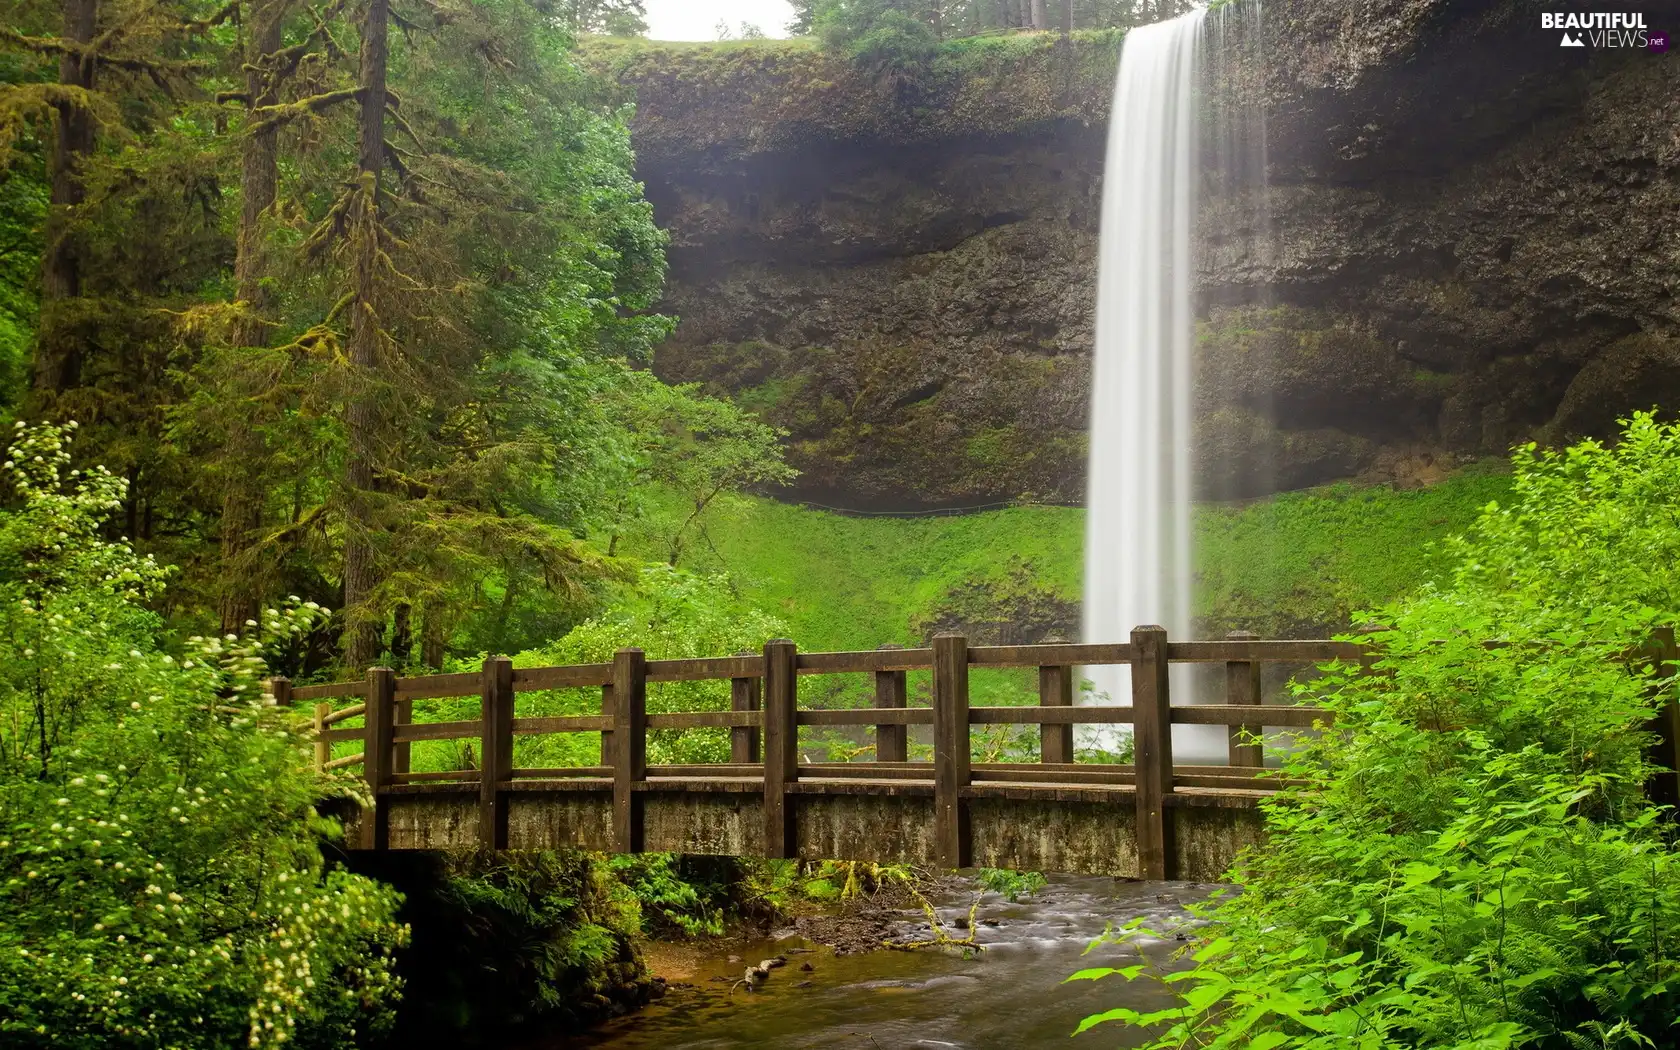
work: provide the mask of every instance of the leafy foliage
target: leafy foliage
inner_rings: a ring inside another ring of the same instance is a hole
[[[1455,566],[1445,581],[1384,610],[1383,657],[1373,676],[1340,666],[1299,692],[1333,709],[1337,726],[1288,757],[1287,774],[1309,782],[1267,807],[1270,843],[1238,864],[1243,891],[1206,911],[1213,926],[1188,969],[1165,977],[1180,994],[1177,1008],[1149,1013],[1118,1009],[1086,1020],[1162,1026],[1152,1046],[1468,1048],[1669,1045],[1680,996],[1672,948],[1680,934],[1680,867],[1668,841],[1665,816],[1646,799],[1648,724],[1658,702],[1674,702],[1672,682],[1656,678],[1640,647],[1680,611],[1680,534],[1672,526],[1680,500],[1680,428],[1637,415],[1612,449],[1590,441],[1562,452],[1518,451],[1509,505],[1489,504],[1467,536],[1450,544]],[[1113,971],[1137,979],[1148,968]]]
[[[0,1031],[7,1046],[156,1047],[189,1045],[338,1046],[387,1025],[399,992],[389,959],[406,934],[391,918],[398,899],[384,887],[325,864],[316,839],[337,829],[313,811],[322,787],[304,767],[304,745],[282,710],[262,704],[260,650],[232,639],[193,639],[177,657],[159,641],[157,617],[143,608],[169,575],[162,565],[101,534],[107,516],[121,505],[125,483],[101,468],[67,473],[72,426],[21,428],[3,468],[14,506],[0,517],[0,616],[0,863]],[[259,629],[267,645],[283,644],[309,627],[307,609],[268,613]]]

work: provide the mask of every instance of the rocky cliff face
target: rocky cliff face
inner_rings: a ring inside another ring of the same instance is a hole
[[[1516,0],[1273,0],[1260,32],[1221,41],[1207,107],[1209,161],[1219,157],[1221,113],[1263,111],[1269,128],[1267,181],[1208,177],[1201,210],[1198,451],[1208,496],[1246,495],[1346,476],[1425,478],[1459,458],[1501,453],[1515,441],[1602,432],[1630,408],[1680,404],[1680,54],[1561,48]],[[910,73],[866,71],[799,45],[713,50],[640,49],[598,56],[638,91],[638,163],[660,221],[673,232],[668,308],[683,321],[655,365],[668,378],[712,382],[790,429],[803,498],[848,507],[968,505],[1020,497],[1081,497],[1101,172],[1116,45],[1111,41],[990,41]],[[1650,25],[1680,27],[1680,11],[1647,9]]]

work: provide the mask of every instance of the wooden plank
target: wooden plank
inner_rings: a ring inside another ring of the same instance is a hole
[[[602,716],[541,716],[535,717],[516,718],[511,721],[514,734],[526,734],[603,731],[609,729],[612,724],[610,718]]]
[[[739,778],[709,777],[683,778],[679,777],[649,778],[635,783],[631,786],[637,793],[655,791],[693,793],[726,793],[757,794],[762,791],[762,778],[756,776]]]
[[[976,782],[963,789],[962,798],[999,798],[1027,801],[1121,803],[1136,795],[1135,786],[1118,784],[1034,783]]]
[[[514,692],[524,692],[566,688],[591,687],[609,685],[612,680],[612,665],[605,663],[594,664],[524,669],[516,669],[514,673]]]
[[[763,777],[764,856],[773,859],[794,859],[797,855],[796,804],[787,798],[789,786],[798,783],[797,712],[797,672],[799,655],[793,641],[779,639],[767,643],[764,650]]]
[[[1238,725],[1256,721],[1266,727],[1310,728],[1317,722],[1329,723],[1333,722],[1333,713],[1321,708],[1304,706],[1262,706],[1258,708],[1228,705],[1190,705],[1173,707],[1170,712],[1172,724],[1227,726]]]
[[[366,697],[366,681],[350,681],[346,682],[300,686],[293,686],[292,697],[294,701],[321,700],[349,697]]]
[[[1231,661],[1226,663],[1226,702],[1228,706],[1258,706],[1261,702],[1261,664],[1251,661]],[[1227,727],[1229,764],[1233,767],[1258,767],[1263,765],[1263,748],[1257,739],[1263,728],[1256,722]],[[1245,642],[1258,640],[1258,636],[1250,632],[1237,631],[1227,634],[1227,641]]]
[[[365,727],[352,727],[339,729],[326,729],[321,731],[320,740],[330,745],[334,743],[350,740],[362,740],[365,736]]]
[[[969,650],[970,664],[976,666],[1009,667],[1037,667],[1051,665],[1098,665],[1127,663],[1132,659],[1131,645],[1124,643],[1056,643],[1050,644],[1007,646],[977,646]]]
[[[450,771],[426,772],[416,773],[412,772],[394,773],[392,777],[392,784],[402,784],[436,782],[458,782],[464,784],[479,784],[481,777],[481,770],[452,770]]]
[[[499,783],[508,778],[512,767],[514,698],[512,661],[503,655],[486,658],[480,670],[481,736],[479,842],[484,849],[498,850],[507,849],[507,809],[500,795]]]
[[[753,679],[763,677],[762,661],[755,653],[743,656],[648,661],[648,682],[689,681],[746,678]]]
[[[641,853],[643,827],[641,802],[635,795],[635,784],[646,779],[646,660],[642,649],[618,649],[613,662],[613,685],[615,700],[613,731],[613,821],[615,848],[620,854]]]
[[[399,699],[419,699],[469,697],[479,693],[481,686],[481,672],[466,672],[460,673],[423,676],[396,679],[396,693]]]
[[[363,703],[334,711],[330,709],[324,720],[324,724],[330,726],[365,714],[367,705]]]
[[[874,672],[875,682],[874,707],[878,710],[902,710],[907,708],[907,672],[900,670],[882,670]],[[875,753],[877,761],[907,761],[908,741],[907,724],[879,720],[875,721]],[[901,651],[903,646],[890,643],[879,647],[880,651]]]
[[[571,778],[539,779],[521,779],[508,782],[503,785],[504,790],[511,792],[529,793],[550,792],[596,792],[611,793],[614,789],[614,780],[610,777],[591,778],[581,777]]]
[[[355,765],[362,764],[364,756],[361,752],[325,762],[322,771],[330,771]]]
[[[1186,787],[1229,788],[1270,791],[1274,792],[1285,787],[1306,784],[1304,780],[1266,777],[1237,774],[1214,775],[1204,774],[1181,774],[1175,771],[1173,783],[1175,791]]]
[[[905,797],[925,797],[936,796],[935,784],[927,781],[916,782],[888,779],[834,778],[805,780],[788,785],[789,794],[817,795],[879,795]]]
[[[883,766],[872,762],[845,763],[801,764],[798,768],[802,779],[808,776],[817,778],[856,779],[922,780],[931,782],[935,777],[932,763],[900,766]]]
[[[1136,775],[1136,841],[1140,876],[1146,879],[1163,880],[1175,877],[1175,845],[1172,838],[1174,825],[1165,810],[1165,796],[1172,792],[1172,746],[1167,631],[1158,625],[1135,628],[1131,634],[1134,653],[1131,669],[1132,705],[1136,713],[1134,737],[1134,763]]]
[[[1067,709],[1073,707],[1073,691],[1076,668],[1071,665],[1048,665],[1039,667],[1039,689],[1040,707],[1044,709]],[[1041,722],[1040,741],[1043,762],[1062,763],[1074,761],[1073,725],[1055,725]]]
[[[481,737],[484,727],[481,720],[399,724],[394,729],[394,739],[400,746],[408,742],[416,741]]]
[[[1358,661],[1365,655],[1366,649],[1358,644],[1328,640],[1262,640],[1228,641],[1197,641],[1170,643],[1167,657],[1173,662],[1210,662],[1221,663],[1234,661],[1326,663],[1336,660]]]
[[[935,722],[932,708],[910,708],[894,710],[871,708],[857,709],[809,710],[796,712],[797,724],[819,726],[931,725]]]
[[[387,788],[385,794],[390,795],[453,795],[468,799],[480,793],[480,786],[476,781],[466,782],[421,783],[394,784]]]
[[[664,777],[693,778],[718,777],[732,778],[747,777],[757,779],[762,777],[763,770],[762,763],[709,763],[705,764],[688,764],[648,765],[646,775],[648,779]]]
[[[530,768],[515,768],[510,771],[509,779],[515,781],[522,779],[561,779],[569,777],[581,777],[610,778],[612,771],[610,766],[580,767]]]
[[[933,682],[935,795],[936,825],[935,831],[936,857],[940,866],[952,869],[969,866],[971,840],[967,806],[960,793],[971,781],[971,758],[969,728],[968,650],[965,637],[954,633],[935,636]]]
[[[761,709],[763,666],[762,655],[746,652],[737,655],[751,660],[758,666],[755,675],[734,677],[731,681],[731,709],[737,712],[756,712]],[[737,726],[731,730],[731,758],[734,763],[761,763],[759,729],[754,726]]]
[[[1023,764],[1013,769],[993,769],[973,772],[973,782],[987,781],[1021,783],[1110,784],[1135,784],[1135,774],[1130,767],[1118,766],[1109,767],[1090,765],[1078,770],[1039,769],[1029,764]]]
[[[1078,724],[1132,724],[1135,719],[1134,709],[1130,705],[1075,706],[1071,707],[972,707],[969,712],[970,724],[1039,724],[1049,726],[1070,726]]]
[[[927,647],[889,650],[879,649],[870,651],[798,654],[797,674],[810,674],[926,670],[932,667],[933,651]]]
[[[365,807],[361,823],[361,844],[363,849],[382,850],[388,848],[388,808],[379,795],[390,783],[393,740],[394,698],[394,673],[390,668],[375,667],[367,671],[367,712],[364,725],[363,770],[372,803],[371,807]]]
[[[331,760],[331,746],[326,737],[326,724],[325,720],[331,709],[330,704],[323,702],[315,705],[313,714],[314,746],[314,765],[317,772],[324,772]]]
[[[753,727],[762,725],[762,711],[722,711],[651,714],[646,716],[646,727],[650,729],[673,729]]]

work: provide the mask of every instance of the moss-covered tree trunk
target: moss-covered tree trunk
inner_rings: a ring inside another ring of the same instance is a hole
[[[267,315],[271,297],[263,282],[268,267],[263,248],[262,223],[278,196],[278,126],[262,122],[248,129],[243,143],[241,181],[242,207],[235,262],[236,297],[244,307],[233,324],[232,343],[239,347],[263,346],[267,341]],[[255,615],[260,597],[259,579],[243,557],[258,537],[262,525],[263,489],[260,442],[246,429],[234,451],[221,516],[221,578],[219,612],[223,632],[237,632]],[[249,9],[250,35],[245,56],[246,95],[250,111],[277,104],[280,76],[275,64],[282,40],[282,23],[289,0],[254,0]]]
[[[363,26],[361,50],[358,213],[354,249],[354,304],[350,318],[348,355],[353,377],[346,415],[348,438],[346,534],[344,548],[343,596],[348,629],[346,662],[356,670],[367,667],[377,656],[379,633],[370,603],[376,580],[373,534],[376,526],[372,511],[377,416],[375,397],[382,333],[377,304],[380,257],[380,177],[385,155],[384,123],[387,83],[389,0],[368,0]]]
[[[81,295],[81,265],[75,236],[71,230],[71,213],[85,198],[84,167],[95,146],[96,129],[87,98],[64,97],[54,103],[56,134],[49,162],[50,206],[43,259],[42,301],[34,384],[37,394],[56,394],[78,384],[83,350],[68,304]],[[68,45],[60,60],[59,84],[87,93],[94,88],[96,64],[86,50],[95,38],[99,0],[63,0],[63,43]]]

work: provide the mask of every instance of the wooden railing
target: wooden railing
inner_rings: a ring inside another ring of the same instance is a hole
[[[762,652],[707,659],[647,660],[640,649],[621,649],[610,663],[516,670],[506,657],[490,657],[479,672],[400,678],[387,668],[372,668],[363,681],[295,687],[278,678],[270,688],[278,703],[314,702],[315,762],[322,771],[361,765],[376,808],[362,823],[362,847],[379,849],[387,843],[379,800],[407,793],[472,792],[478,796],[480,844],[505,849],[508,793],[540,791],[611,791],[614,840],[622,853],[642,849],[641,793],[652,790],[762,792],[764,856],[794,856],[796,796],[808,794],[933,794],[938,859],[951,868],[969,864],[968,800],[989,797],[1135,804],[1139,870],[1149,877],[1170,878],[1174,806],[1250,805],[1279,786],[1262,778],[1257,735],[1263,727],[1308,728],[1329,721],[1322,708],[1261,705],[1261,668],[1266,663],[1315,664],[1366,658],[1362,646],[1334,641],[1264,641],[1238,634],[1221,641],[1171,642],[1160,627],[1139,627],[1127,643],[970,646],[962,635],[940,635],[930,647],[801,654],[790,640],[771,641]],[[646,760],[649,729],[729,728],[730,763],[651,767]],[[600,766],[517,769],[513,743],[522,734],[601,732]],[[801,763],[798,747],[799,726],[873,728],[875,761]],[[873,708],[802,710],[797,703],[801,676],[860,673],[874,677]],[[1038,725],[1040,762],[973,763],[969,730],[972,725]],[[970,706],[969,669],[1036,668],[1039,706]],[[731,710],[656,714],[646,710],[649,683],[729,680]],[[1135,759],[1129,766],[1074,762],[1074,725],[1130,725]],[[601,689],[600,715],[517,717],[514,698],[523,692],[575,687]],[[1117,664],[1131,668],[1131,703],[1117,706],[1074,706],[1076,667]],[[1226,690],[1223,704],[1172,706],[1168,667],[1180,663],[1223,665]],[[1171,725],[1227,726],[1229,766],[1175,765]],[[408,752],[415,741],[469,739],[478,742],[478,768],[414,773]],[[469,721],[413,722],[415,701],[479,696],[481,717]],[[931,707],[908,707],[907,672],[932,671]],[[909,761],[908,726],[932,726],[932,762]],[[362,752],[333,758],[334,744],[360,741]],[[360,727],[340,727],[359,716]]]

